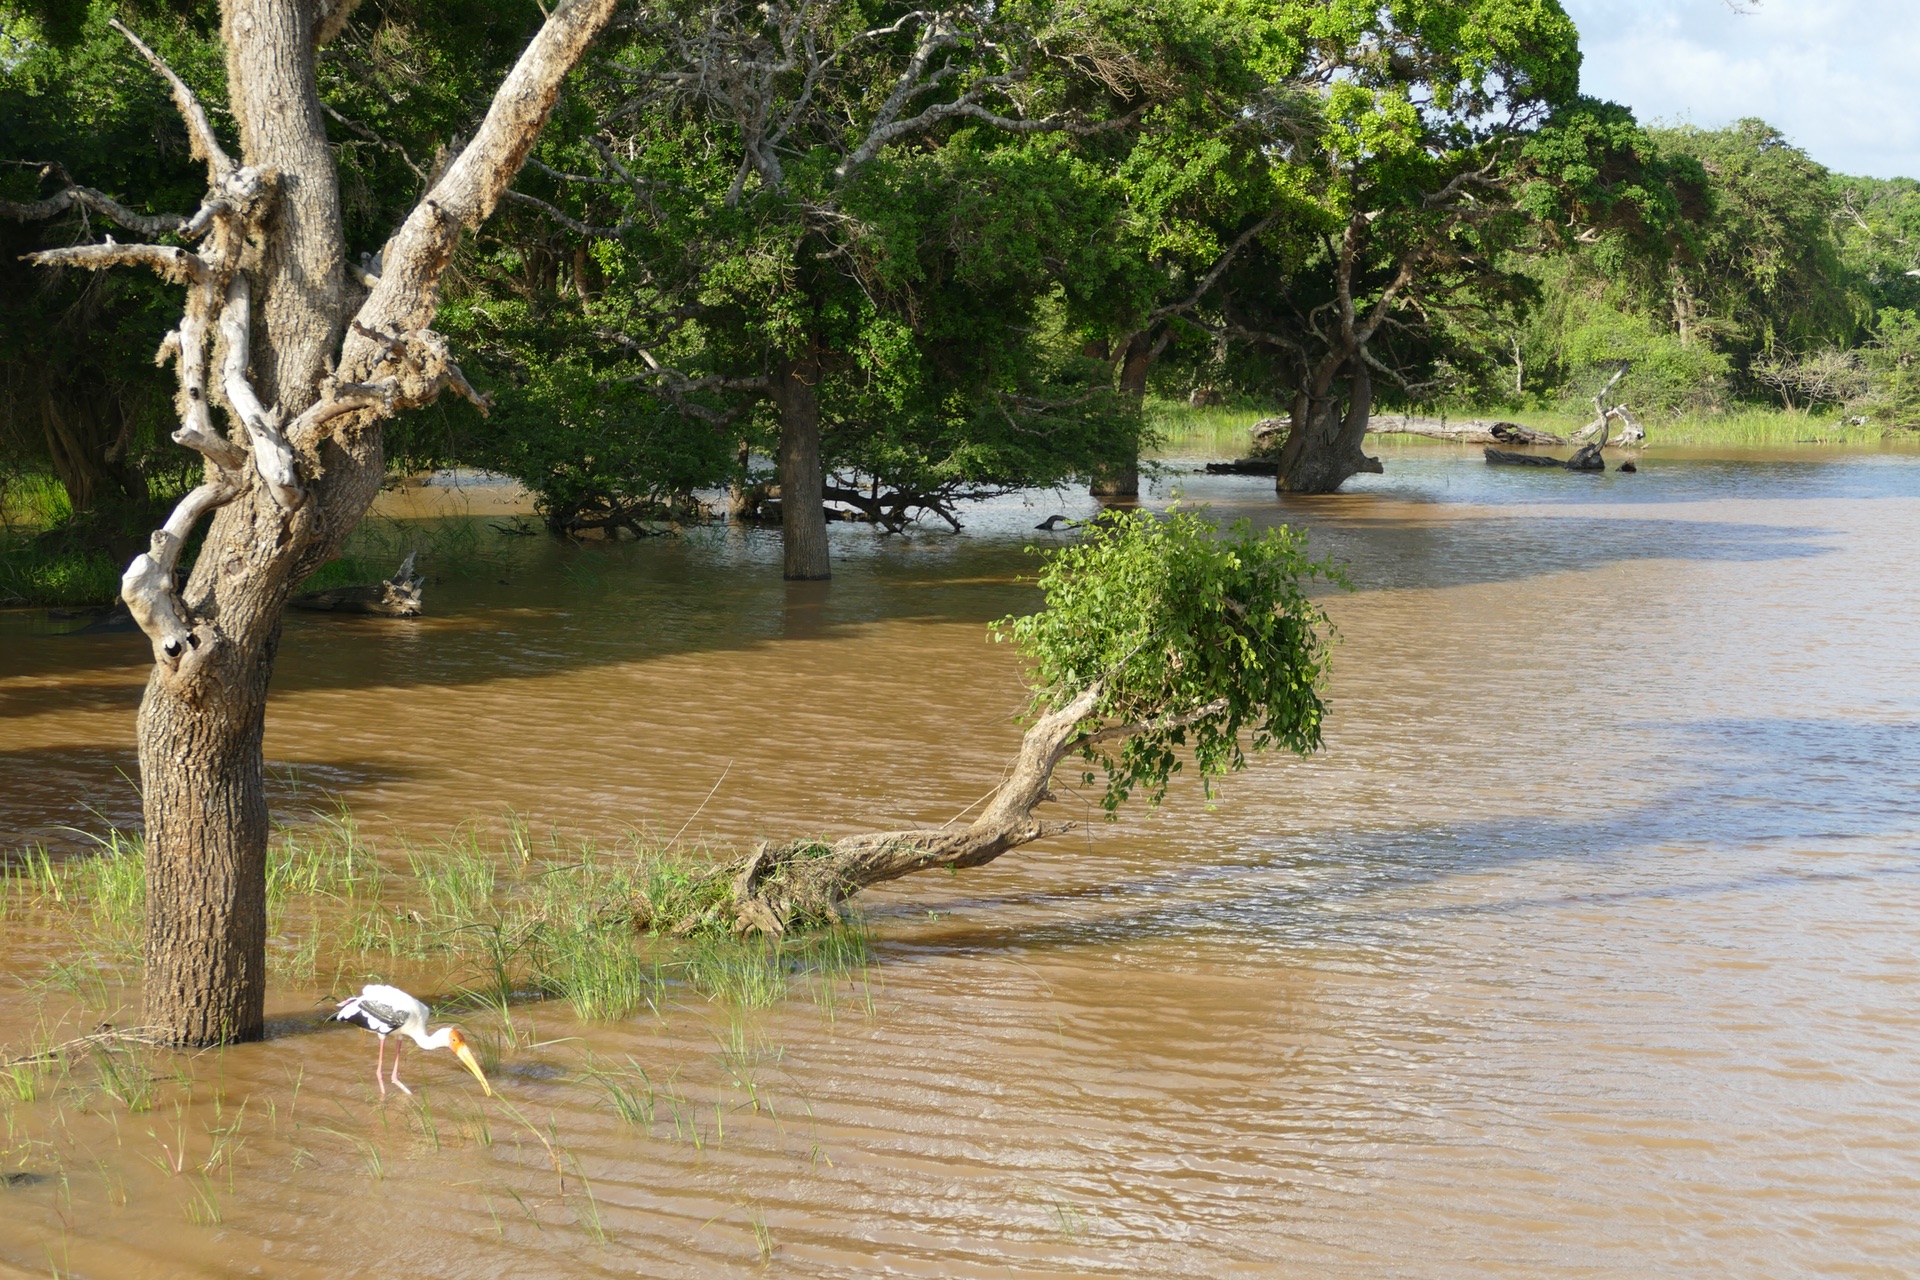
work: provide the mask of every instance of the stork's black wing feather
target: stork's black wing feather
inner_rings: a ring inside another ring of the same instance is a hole
[[[389,1035],[403,1025],[406,1019],[402,1013],[376,1001],[356,997],[345,1002],[332,1019],[352,1023],[383,1036]]]

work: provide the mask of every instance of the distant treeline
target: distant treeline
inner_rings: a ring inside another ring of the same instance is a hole
[[[1717,131],[1643,128],[1626,108],[1580,96],[1577,33],[1555,0],[1355,5],[1336,0],[1002,0],[929,10],[873,0],[663,0],[626,9],[572,82],[513,194],[462,249],[440,324],[493,411],[437,406],[387,428],[393,466],[483,465],[526,481],[555,530],[613,529],[675,509],[692,490],[730,486],[744,511],[768,498],[769,459],[818,457],[819,495],[886,523],[1013,487],[1125,475],[1150,437],[1143,395],[1232,397],[1290,411],[1297,440],[1290,487],[1333,488],[1356,468],[1358,429],[1374,407],[1471,403],[1535,408],[1583,400],[1626,364],[1619,394],[1643,414],[1745,403],[1842,410],[1892,428],[1920,425],[1920,183],[1834,176],[1760,120]],[[0,477],[55,476],[77,517],[148,505],[187,484],[197,460],[166,440],[177,419],[154,354],[180,310],[169,287],[131,273],[51,273],[18,262],[21,253],[148,224],[147,238],[171,239],[203,188],[166,91],[106,23],[123,16],[212,104],[224,99],[218,9],[202,0],[5,0],[0,23]],[[362,284],[399,217],[459,146],[541,14],[533,0],[364,0],[316,56]]]

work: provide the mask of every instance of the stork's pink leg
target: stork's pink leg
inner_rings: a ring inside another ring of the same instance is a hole
[[[384,1048],[386,1040],[386,1036],[377,1036],[379,1046],[376,1069],[376,1082],[379,1087],[381,1097],[384,1098],[386,1094],[386,1089],[384,1059]]]
[[[411,1096],[411,1090],[401,1082],[398,1073],[403,1046],[402,1042],[396,1042],[396,1056],[391,1075],[392,1083],[403,1092]]]

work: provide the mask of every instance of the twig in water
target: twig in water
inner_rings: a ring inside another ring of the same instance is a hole
[[[169,1047],[163,1035],[164,1027],[143,1027],[115,1029],[109,1027],[99,1032],[74,1039],[27,1054],[9,1058],[0,1058],[0,1069],[33,1064],[57,1059],[74,1051],[100,1046],[120,1044],[132,1044],[155,1048]]]
[[[713,797],[729,772],[733,762],[731,758],[723,769],[722,773],[701,803],[667,844],[665,848],[670,849],[678,842],[679,838],[704,809]]]

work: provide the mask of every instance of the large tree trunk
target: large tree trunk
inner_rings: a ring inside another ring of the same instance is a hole
[[[304,551],[317,563],[331,554],[378,487],[381,461],[376,432],[371,446],[332,458],[302,507],[289,514],[264,484],[218,511],[183,597],[195,616],[218,618],[219,638],[194,679],[182,680],[159,664],[150,676],[138,724],[148,873],[145,1020],[183,1043],[201,1045],[260,1036],[265,986],[265,860],[268,826],[261,733],[282,613]],[[258,321],[240,336],[252,338],[245,359],[258,397],[289,421],[314,402],[343,321],[344,248],[334,167],[313,77],[312,12],[285,0],[225,0],[223,18],[231,112],[239,125],[242,165],[277,175],[272,212],[239,263],[253,281]]]
[[[1297,392],[1288,437],[1281,451],[1276,476],[1277,491],[1307,494],[1335,493],[1351,475],[1382,472],[1380,460],[1366,455],[1362,448],[1371,413],[1371,380],[1364,361],[1352,356],[1327,368],[1323,366],[1311,383]],[[1335,379],[1342,368],[1350,372],[1344,412]]]
[[[1144,400],[1149,372],[1159,349],[1146,331],[1130,337],[1122,362],[1118,389],[1138,400]],[[1136,454],[1098,468],[1090,485],[1090,494],[1095,498],[1124,501],[1137,499],[1139,492],[1139,460]]]
[[[184,240],[204,239],[199,251],[149,244],[86,244],[34,255],[42,265],[149,266],[189,290],[184,316],[161,353],[177,367],[182,425],[173,438],[205,457],[205,481],[182,501],[123,577],[122,594],[156,657],[138,720],[148,868],[146,1021],[175,1044],[200,1045],[258,1037],[264,1020],[266,811],[262,743],[265,705],[284,607],[295,585],[332,555],[369,507],[383,475],[380,421],[395,411],[431,402],[448,385],[472,394],[431,324],[440,280],[461,232],[485,220],[541,130],[563,77],[610,14],[615,0],[563,0],[507,78],[473,140],[450,164],[383,251],[384,270],[349,324],[337,184],[314,81],[313,44],[337,32],[352,0],[317,7],[299,0],[223,0],[229,88],[243,148],[239,163],[229,160],[191,91],[124,27],[120,28],[171,84],[196,156],[207,164],[210,191],[199,213],[177,225]],[[198,521],[214,513],[203,550],[183,591],[175,586],[179,554]],[[208,338],[217,323],[212,362],[234,438],[222,436],[209,413]]]
[[[810,355],[780,363],[771,379],[771,395],[777,410],[781,429],[777,460],[785,578],[789,580],[821,580],[831,576],[824,507],[824,490],[817,386],[820,372],[818,360]]]

